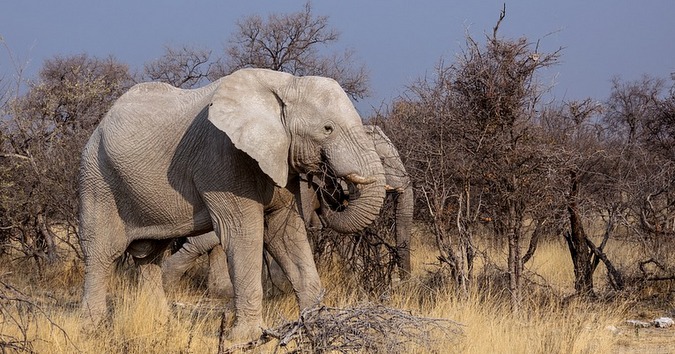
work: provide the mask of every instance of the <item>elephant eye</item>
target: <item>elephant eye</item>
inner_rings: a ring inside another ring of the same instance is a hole
[[[334,128],[331,124],[327,124],[324,126],[324,130],[326,135],[330,135],[333,132]]]

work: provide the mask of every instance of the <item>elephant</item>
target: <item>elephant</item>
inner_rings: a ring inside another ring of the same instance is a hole
[[[401,278],[405,279],[409,277],[412,271],[411,258],[411,229],[413,221],[414,205],[414,200],[413,187],[410,177],[405,168],[398,151],[390,140],[378,126],[366,126],[367,133],[373,138],[375,149],[383,164],[385,174],[386,184],[385,188],[391,193],[394,200],[395,224],[395,232],[397,251],[399,259],[399,266]]]
[[[383,164],[385,176],[387,194],[392,196],[395,221],[395,234],[399,269],[403,280],[411,275],[410,245],[413,217],[414,199],[413,188],[410,177],[405,168],[398,151],[392,142],[377,125],[366,125],[365,129],[375,145],[375,149]],[[328,178],[320,193],[322,203],[319,204],[321,218],[327,227],[339,232],[346,233],[335,227],[331,223],[331,218],[325,218],[334,208],[328,205],[335,202],[334,197],[326,194],[333,194],[340,197],[340,193],[335,193],[329,183],[336,180],[332,178]],[[347,203],[351,203],[354,193],[350,193]],[[349,189],[354,185],[348,185]],[[323,202],[329,200],[331,202]]]
[[[114,103],[92,134],[82,152],[79,177],[80,243],[84,258],[84,290],[81,306],[84,328],[100,323],[106,312],[107,285],[113,262],[127,251],[139,269],[139,284],[166,303],[161,283],[161,264],[164,251],[173,239],[203,234],[214,231],[226,251],[234,298],[234,322],[227,337],[234,341],[254,339],[262,333],[262,285],[260,280],[263,258],[263,244],[291,282],[300,310],[314,305],[321,301],[322,288],[298,206],[300,184],[299,175],[325,170],[357,186],[359,194],[344,210],[326,212],[325,216],[334,229],[353,233],[364,228],[377,217],[385,196],[385,183],[383,166],[355,108],[336,80],[315,76],[300,77],[277,71],[250,68],[236,71],[201,88],[186,90],[160,83],[143,83],[133,86]]]
[[[410,253],[411,223],[412,225],[414,199],[411,182],[397,150],[389,139],[379,127],[372,125],[365,125],[366,131],[373,141],[375,149],[383,164],[387,191],[394,198],[395,230],[400,276],[403,280],[408,278],[411,272]],[[165,288],[177,283],[180,278],[196,261],[199,256],[208,253],[209,262],[208,287],[209,291],[220,296],[229,297],[233,295],[230,280],[226,273],[217,271],[228,266],[218,238],[213,232],[205,234],[186,238],[176,252],[167,257],[162,264],[163,281]],[[303,186],[301,190],[301,212],[307,229],[322,229],[325,223],[330,228],[330,222],[323,221],[322,210],[329,207],[326,202],[320,203],[327,197],[319,198],[321,191],[326,192],[326,187],[321,188],[318,183],[312,183],[312,179],[305,176]],[[267,259],[267,269],[270,273],[270,279],[278,286],[285,280],[272,259]],[[329,189],[327,193],[335,193]]]

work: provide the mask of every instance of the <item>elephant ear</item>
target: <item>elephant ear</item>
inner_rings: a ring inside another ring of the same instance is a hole
[[[218,82],[218,86],[213,95],[212,102],[209,108],[208,119],[219,129],[226,133],[236,147],[255,159],[264,173],[272,179],[278,186],[285,187],[288,179],[288,156],[290,144],[290,139],[282,122],[282,112],[283,102],[277,94],[279,88],[292,79],[292,75],[260,69],[244,69],[222,78]]]

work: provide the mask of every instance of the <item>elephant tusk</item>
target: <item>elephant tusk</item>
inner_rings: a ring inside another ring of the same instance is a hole
[[[366,178],[358,174],[354,173],[345,176],[346,181],[347,180],[355,184],[370,184],[376,182],[376,179],[373,177],[370,178]]]
[[[385,190],[388,192],[393,192],[391,191],[398,193],[403,193],[404,191],[404,189],[400,187],[393,187],[387,184],[385,184]]]

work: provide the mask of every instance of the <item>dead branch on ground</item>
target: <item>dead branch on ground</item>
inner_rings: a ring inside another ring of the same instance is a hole
[[[240,346],[227,348],[223,353],[230,353],[240,350],[252,350],[274,339],[278,341],[274,351],[284,348],[294,353],[312,352],[317,353],[338,352],[342,353],[359,352],[370,352],[374,353],[385,352],[392,353],[407,352],[411,345],[429,349],[440,338],[445,340],[462,335],[461,324],[448,319],[417,317],[406,311],[387,307],[377,304],[368,303],[349,308],[341,308],[318,306],[303,310],[298,320],[285,322],[273,328],[264,330],[263,335],[258,339]]]

